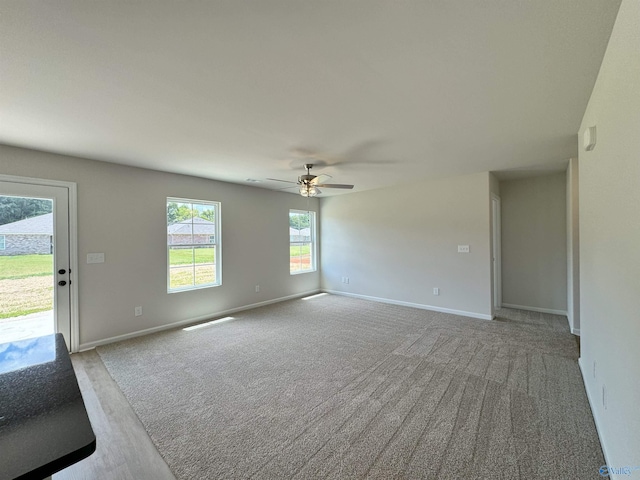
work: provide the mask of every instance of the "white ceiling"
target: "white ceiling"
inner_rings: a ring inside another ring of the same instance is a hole
[[[0,143],[245,184],[247,178],[261,180],[256,186],[280,189],[284,184],[265,180],[269,177],[295,180],[310,151],[312,163],[324,163],[312,173],[329,173],[335,183],[354,183],[357,191],[422,179],[492,170],[517,169],[560,163],[577,154],[577,131],[596,78],[619,5],[619,0],[335,0],[117,1],[55,0],[1,0],[0,5]],[[345,192],[325,189],[324,195]]]

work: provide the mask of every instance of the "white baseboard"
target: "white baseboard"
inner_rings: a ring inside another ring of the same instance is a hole
[[[582,356],[578,360],[579,368],[581,372],[586,393],[596,428],[596,431],[599,438],[605,460],[605,465],[613,465],[609,460],[610,458],[607,452],[606,444],[602,435],[602,431],[598,417],[594,408],[594,400],[591,395],[590,390],[588,387],[587,373],[589,369],[585,366]],[[616,474],[611,474],[607,477],[614,479],[618,476]]]
[[[492,320],[492,315],[451,309],[428,305],[395,300],[384,298],[345,292],[325,289],[321,289],[324,292],[337,295],[358,298],[383,303],[403,306],[445,313],[485,320]]]
[[[559,310],[527,306],[517,305],[505,303],[502,303],[502,307],[507,308],[523,310],[544,313],[567,316],[568,312],[565,310]]]
[[[190,318],[179,321],[126,334],[116,336],[92,342],[81,344],[79,350],[80,352],[93,349],[99,346],[129,339],[162,331],[197,323],[219,317],[272,304],[320,293],[321,289],[317,289],[309,291],[243,306]]]
[[[571,333],[575,335],[580,336],[580,329],[578,328],[571,328]]]

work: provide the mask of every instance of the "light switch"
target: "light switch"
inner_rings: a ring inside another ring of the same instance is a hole
[[[103,253],[90,253],[88,254],[87,255],[87,264],[104,263],[105,261],[105,254]]]

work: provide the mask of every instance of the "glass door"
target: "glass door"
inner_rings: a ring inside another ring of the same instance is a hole
[[[0,344],[59,332],[63,334],[67,345],[71,345],[69,246],[69,188],[0,181]]]

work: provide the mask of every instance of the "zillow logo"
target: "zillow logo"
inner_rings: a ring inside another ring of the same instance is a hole
[[[600,466],[599,472],[600,476],[604,477],[608,477],[613,474],[616,475],[632,475],[632,472],[640,470],[640,466],[631,466],[615,467],[607,465]]]

